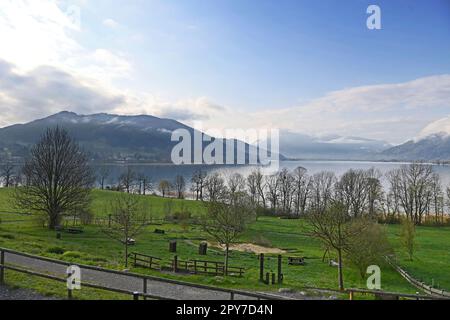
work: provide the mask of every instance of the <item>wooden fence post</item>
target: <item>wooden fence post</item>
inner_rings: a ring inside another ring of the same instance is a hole
[[[147,278],[143,278],[143,293],[146,294],[147,294]],[[144,300],[148,300],[147,299],[144,295]]]
[[[4,267],[5,263],[5,253],[2,249],[0,252],[0,284],[4,284],[5,271]]]
[[[277,276],[278,284],[281,284],[283,279],[282,278],[282,256],[280,255],[278,255],[278,272]]]
[[[173,272],[176,273],[177,273],[178,269],[178,259],[177,255],[174,256],[173,265]]]
[[[230,292],[230,300],[234,300],[234,292]]]
[[[263,282],[264,282],[264,254],[261,253],[260,256],[260,281]]]

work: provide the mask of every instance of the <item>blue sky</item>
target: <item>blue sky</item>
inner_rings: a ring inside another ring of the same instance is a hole
[[[20,117],[4,117],[2,122],[25,121],[29,117],[76,105],[79,112],[99,111],[129,113],[146,113],[175,118],[185,122],[203,120],[206,126],[212,127],[253,124],[258,127],[268,126],[314,134],[329,134],[356,135],[399,142],[417,135],[425,126],[450,114],[448,85],[450,81],[450,2],[446,0],[345,1],[329,0],[314,1],[224,0],[139,0],[131,1],[91,0],[61,1],[39,0],[40,8],[24,0],[5,0],[9,5],[0,5],[0,27],[10,25],[18,20],[21,24],[14,29],[15,37],[6,40],[10,45],[9,52],[0,53],[0,59],[14,66],[14,72],[30,77],[35,76],[41,66],[50,66],[71,76],[71,86],[83,88],[83,104],[76,102],[76,88],[71,91],[72,100],[55,97],[50,100],[51,107],[40,106]],[[382,30],[370,30],[366,28],[367,8],[371,3],[381,7]],[[74,4],[81,11],[80,29],[68,27],[63,18]],[[95,104],[86,100],[87,96],[96,96]]]

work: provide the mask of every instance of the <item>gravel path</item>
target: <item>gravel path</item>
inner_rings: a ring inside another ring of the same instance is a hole
[[[56,298],[43,296],[34,292],[30,290],[20,289],[14,289],[4,286],[0,286],[0,300],[57,300]]]
[[[230,299],[230,294],[225,292],[211,290],[209,289],[196,288],[184,285],[173,284],[156,280],[147,280],[147,292],[156,296],[173,299],[182,300],[226,300]],[[81,280],[92,284],[96,284],[112,288],[123,289],[133,292],[143,292],[143,279],[132,276],[114,274],[93,270],[81,269]],[[5,253],[6,263],[29,270],[36,271],[42,273],[48,273],[60,277],[65,277],[66,267],[63,265],[8,253]],[[256,298],[240,295],[235,295],[235,300],[252,300]]]

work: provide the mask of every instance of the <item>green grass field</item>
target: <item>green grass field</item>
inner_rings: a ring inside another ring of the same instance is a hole
[[[54,232],[43,228],[34,217],[18,214],[20,210],[15,209],[12,197],[12,190],[0,189],[0,209],[2,222],[0,226],[0,246],[30,253],[78,263],[88,264],[123,270],[123,247],[119,242],[112,240],[103,233],[100,226],[87,226],[83,234],[75,235],[63,233],[62,240],[57,240]],[[306,256],[306,266],[290,266],[283,264],[284,282],[282,287],[300,289],[307,287],[337,288],[337,269],[321,261],[324,251],[319,242],[307,235],[307,226],[305,220],[289,220],[272,217],[260,217],[239,240],[243,243],[254,243],[281,249],[288,251],[282,256]],[[387,226],[390,240],[394,248],[400,264],[414,276],[430,284],[432,281],[443,288],[450,289],[450,228],[419,227],[417,231],[418,247],[414,261],[408,261],[406,254],[399,243],[399,226]],[[137,244],[130,250],[162,258],[167,264],[173,258],[173,254],[169,253],[168,244],[170,240],[178,240],[177,253],[179,259],[184,260],[193,259],[219,261],[223,261],[223,252],[219,249],[209,247],[207,257],[198,255],[198,244],[203,240],[208,239],[199,226],[165,223],[161,225],[149,225],[137,239]],[[278,291],[278,286],[268,286],[258,282],[258,259],[256,253],[248,252],[232,251],[229,265],[246,267],[246,273],[242,278],[234,277],[217,277],[173,274],[132,267],[132,271],[210,285],[264,291]],[[184,200],[172,200],[151,196],[141,196],[153,218],[160,219],[164,217],[168,201],[172,203],[173,211],[187,209],[195,216],[205,210],[200,202]],[[408,293],[414,293],[418,291],[410,285],[388,265],[382,265],[382,290]],[[9,283],[20,286],[31,287],[43,293],[57,295],[64,294],[64,290],[56,289],[59,284],[47,285],[45,280],[24,281],[27,277],[15,274],[8,277]],[[107,217],[108,207],[112,199],[121,194],[105,191],[93,191],[92,210],[96,216]],[[345,263],[344,278],[346,287],[365,288],[366,280],[360,278],[356,269]],[[276,272],[276,255],[267,254],[266,270]],[[101,297],[109,298],[108,294],[98,295],[86,293],[82,298]],[[164,229],[166,233],[162,235],[154,233],[155,228]],[[56,247],[62,249],[63,254],[52,253]]]

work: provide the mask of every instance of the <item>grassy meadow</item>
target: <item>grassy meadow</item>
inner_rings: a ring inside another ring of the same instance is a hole
[[[120,243],[111,239],[102,232],[102,227],[93,225],[85,227],[83,234],[72,234],[62,233],[62,240],[57,240],[54,231],[43,228],[36,217],[22,214],[14,206],[11,189],[0,189],[0,246],[34,254],[73,262],[93,265],[122,270],[124,266],[123,254],[124,248]],[[247,231],[240,239],[240,243],[249,243],[284,250],[283,257],[294,256],[306,257],[306,266],[288,266],[284,259],[283,267],[284,281],[281,287],[302,290],[306,287],[337,288],[337,268],[329,266],[327,262],[322,262],[324,250],[318,241],[309,237],[307,224],[303,219],[295,220],[281,219],[274,217],[260,217],[256,222],[252,223]],[[205,210],[201,202],[185,200],[171,200],[153,196],[139,196],[155,220],[155,224],[147,226],[143,233],[136,238],[136,245],[129,250],[162,258],[167,265],[174,255],[168,249],[170,240],[177,240],[177,254],[179,260],[197,259],[202,260],[223,261],[223,253],[221,249],[209,246],[207,257],[198,255],[198,245],[203,240],[213,241],[196,225],[161,222],[170,206],[172,212],[179,210],[189,210],[194,218]],[[399,241],[400,227],[396,225],[386,226],[390,241],[395,251],[399,264],[417,278],[429,284],[433,282],[443,288],[450,290],[450,228],[417,227],[417,256],[410,262]],[[246,270],[244,277],[214,277],[208,276],[175,274],[131,267],[131,271],[210,285],[261,291],[276,291],[280,287],[276,285],[266,285],[259,282],[259,264],[257,254],[253,252],[231,251],[230,266],[243,266]],[[19,286],[30,287],[45,294],[56,295],[65,295],[65,290],[61,285],[34,278],[30,282],[27,276],[20,275],[7,271],[7,282]],[[388,265],[382,265],[382,290],[408,293],[418,292]],[[92,211],[96,217],[107,217],[110,203],[119,193],[95,190],[93,194]],[[360,277],[356,269],[344,263],[344,278],[346,287],[366,288],[366,280]],[[92,297],[117,298],[117,296],[106,293],[98,293],[87,290],[79,297],[88,299]],[[266,271],[276,271],[276,254],[267,254]],[[155,228],[166,230],[164,235],[154,233]]]

